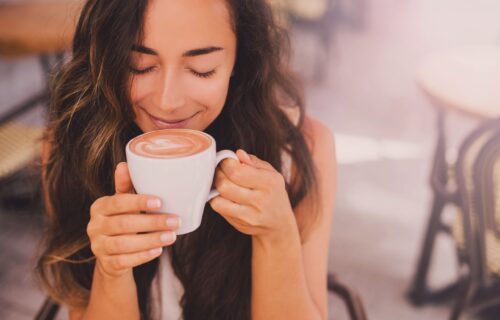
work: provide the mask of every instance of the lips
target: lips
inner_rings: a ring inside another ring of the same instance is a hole
[[[193,116],[185,118],[176,120],[168,120],[161,118],[160,118],[150,115],[151,118],[157,121],[160,121],[164,123],[171,124],[178,123],[186,120],[191,118]]]
[[[189,117],[181,119],[169,120],[161,118],[156,117],[150,114],[146,111],[146,112],[154,124],[160,129],[178,128],[185,127],[189,122],[192,118],[198,114],[198,112]]]

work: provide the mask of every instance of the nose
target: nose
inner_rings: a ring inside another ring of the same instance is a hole
[[[157,101],[154,102],[159,108],[165,112],[172,112],[175,110],[184,106],[186,101],[183,88],[182,83],[176,74],[175,70],[169,70],[171,71],[166,71],[160,84],[159,85],[157,96]]]

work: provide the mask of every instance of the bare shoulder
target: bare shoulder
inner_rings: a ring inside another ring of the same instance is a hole
[[[317,190],[316,195],[311,189],[307,196],[300,202],[294,210],[300,229],[308,230],[304,235],[303,241],[311,240],[310,236],[314,237],[314,233],[322,233],[325,238],[332,220],[333,210],[336,191],[336,157],[334,136],[331,130],[323,123],[319,120],[307,115],[306,114],[302,131],[304,135],[310,151],[315,169]],[[312,208],[317,208],[317,215],[311,215]]]
[[[306,231],[301,233],[303,265],[309,291],[314,302],[320,311],[323,319],[328,319],[327,275],[328,256],[336,190],[336,167],[335,146],[333,133],[324,123],[310,116],[306,116],[302,130],[310,149],[316,173],[317,194],[311,191],[294,209],[299,229]]]
[[[305,135],[307,143],[317,169],[321,173],[322,170],[327,169],[325,166],[331,169],[336,166],[335,147],[335,142],[333,132],[324,123],[317,119],[308,115],[306,115],[304,119],[303,134]]]

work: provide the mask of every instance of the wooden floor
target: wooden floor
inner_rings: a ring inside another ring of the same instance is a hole
[[[434,113],[432,108],[415,87],[413,76],[418,61],[427,54],[456,45],[500,43],[500,21],[497,16],[500,9],[500,2],[493,0],[468,1],[464,0],[421,0],[417,1],[371,0],[358,13],[364,22],[362,25],[348,24],[348,19],[339,25],[332,46],[332,57],[325,61],[326,79],[321,83],[313,83],[311,75],[318,42],[310,32],[302,30],[294,31],[292,38],[296,48],[295,65],[306,80],[307,102],[310,114],[320,119],[335,132],[339,165],[338,172],[338,189],[329,260],[329,270],[336,273],[342,281],[359,291],[364,301],[370,319],[393,320],[433,320],[448,319],[450,304],[414,308],[405,297],[414,269],[427,219],[431,196],[428,185],[428,176],[434,143]],[[0,209],[0,319],[31,319],[42,302],[43,296],[32,281],[30,260],[41,233],[41,219],[38,212]],[[15,61],[0,61],[0,114],[25,96],[41,87],[41,75],[34,57]],[[448,238],[439,239],[432,266],[431,283],[438,285],[454,279],[456,272],[453,244]],[[454,145],[475,123],[453,115],[449,123],[450,140]],[[336,297],[329,296],[330,319],[348,319],[344,307]],[[26,121],[37,122],[42,113],[36,112]],[[492,318],[500,319],[500,313],[494,313]],[[64,311],[60,318],[67,317]]]

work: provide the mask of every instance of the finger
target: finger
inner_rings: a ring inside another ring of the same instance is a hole
[[[236,203],[221,196],[214,197],[209,203],[213,210],[217,212],[226,218],[232,218],[240,220],[246,221],[250,220],[250,214],[256,214],[249,210],[248,206],[243,205]]]
[[[251,158],[247,152],[242,149],[240,149],[236,151],[236,154],[239,160],[243,163],[253,166],[253,163]]]
[[[237,218],[225,216],[222,216],[227,222],[235,228],[244,233],[249,234],[249,233],[250,230],[247,230],[253,227],[247,223],[247,222]]]
[[[243,187],[234,183],[226,176],[222,170],[217,170],[215,176],[214,181],[214,185],[217,190],[221,196],[236,203],[243,204],[251,206],[255,202],[256,194],[258,191]]]
[[[125,235],[105,237],[104,250],[108,255],[112,255],[128,253],[135,253],[169,245],[175,242],[176,238],[176,233],[171,231],[164,232],[156,232],[145,234]]]
[[[256,189],[264,187],[275,172],[271,172],[267,170],[259,169],[255,167],[249,165],[243,164],[233,159],[228,158],[222,161],[219,168],[231,181],[239,185],[247,188]]]
[[[101,197],[92,204],[91,209],[91,214],[96,214],[111,215],[134,212],[145,211],[154,211],[160,209],[162,204],[160,199],[157,197],[149,195],[141,195],[125,193],[123,194],[117,194],[110,196]]]
[[[115,183],[115,192],[118,193],[133,193],[133,187],[129,172],[127,163],[125,162],[120,162],[117,166],[115,170],[115,177],[114,175]]]
[[[131,268],[143,264],[152,260],[161,255],[163,250],[161,246],[157,248],[134,253],[105,256],[102,259],[115,270],[121,270]]]
[[[146,214],[126,214],[111,216],[103,220],[101,233],[110,236],[116,235],[133,234],[142,232],[165,231],[175,231],[180,227],[181,223],[180,218],[174,214],[153,214],[150,213]]]
[[[256,212],[248,207],[235,204],[231,201],[220,196],[219,196],[211,200],[210,204],[214,210],[220,214],[227,222],[239,230],[248,234],[258,232],[258,231],[266,228],[263,224],[261,215]]]

